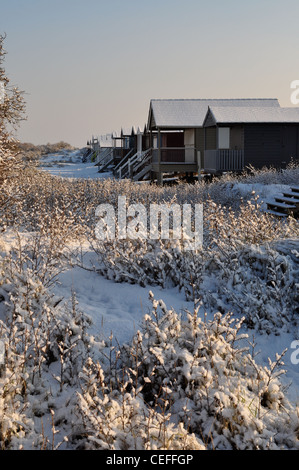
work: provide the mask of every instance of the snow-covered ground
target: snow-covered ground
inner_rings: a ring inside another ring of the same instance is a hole
[[[55,289],[56,294],[65,298],[70,298],[72,288],[76,293],[80,309],[92,318],[93,324],[90,334],[103,336],[107,339],[112,332],[115,339],[121,344],[129,340],[138,329],[143,316],[151,306],[148,296],[149,290],[153,291],[156,299],[163,299],[169,308],[173,307],[178,312],[182,312],[186,309],[192,310],[193,304],[185,300],[185,295],[176,288],[166,289],[151,286],[147,288],[124,283],[115,283],[94,272],[85,270],[79,267],[68,269],[60,275],[59,282]],[[291,360],[292,351],[291,346],[297,333],[291,334],[283,333],[278,336],[261,334],[257,336],[255,331],[255,340],[259,353],[256,359],[258,363],[268,365],[268,358],[275,359],[275,353],[281,353],[285,348],[289,349],[284,358],[286,373],[285,377],[286,383],[291,383],[289,394],[293,401],[297,402],[299,398],[299,364],[293,364]],[[111,177],[110,173],[97,173],[97,167],[90,163],[82,163],[82,152],[77,150],[48,155],[41,160],[41,167],[44,171],[48,171],[53,175],[71,178],[104,178]],[[261,201],[267,200],[286,190],[288,186],[276,184],[247,183],[237,183],[232,186],[232,191],[241,194],[245,198],[254,191],[259,196]],[[207,312],[211,316],[212,312]]]
[[[62,440],[63,436],[69,436],[72,431],[73,398],[77,392],[77,382],[70,380],[80,371],[81,380],[86,371],[80,358],[84,359],[85,350],[82,345],[82,338],[86,338],[87,349],[91,348],[93,359],[103,358],[102,352],[113,355],[109,342],[112,334],[114,344],[130,343],[133,336],[140,329],[145,316],[153,309],[153,303],[148,296],[151,290],[156,301],[161,299],[168,309],[172,309],[186,318],[186,310],[193,312],[193,301],[187,301],[184,280],[190,288],[190,279],[183,276],[190,274],[188,258],[183,254],[176,264],[172,258],[173,252],[169,250],[170,261],[166,265],[176,272],[177,268],[182,271],[180,278],[170,276],[161,285],[169,287],[152,285],[156,277],[147,276],[142,288],[138,283],[150,263],[153,273],[158,262],[160,271],[167,275],[163,258],[156,255],[148,260],[146,256],[149,251],[139,253],[135,245],[132,251],[124,252],[125,267],[122,263],[122,253],[115,248],[105,245],[99,256],[90,246],[91,240],[85,238],[82,246],[76,241],[64,238],[64,233],[55,232],[54,237],[61,236],[64,241],[63,252],[59,253],[58,282],[52,285],[51,292],[44,291],[36,280],[19,277],[19,273],[12,273],[12,281],[18,301],[16,311],[27,316],[27,307],[23,308],[23,293],[29,306],[31,302],[41,316],[51,311],[53,300],[53,317],[48,313],[47,320],[54,318],[61,329],[50,343],[54,349],[59,337],[64,338],[64,345],[73,344],[75,351],[76,361],[71,360],[71,347],[64,349],[60,360],[49,357],[50,366],[45,368],[45,394],[51,388],[51,395],[48,402],[42,395],[36,399],[34,392],[30,396],[33,406],[28,411],[28,416],[33,417],[37,435],[41,426],[40,417],[43,416],[42,425],[48,437],[52,432],[52,410],[55,415],[60,435],[55,439],[55,443],[67,446]],[[246,241],[246,249],[240,249],[240,264],[225,265],[209,263],[205,266],[199,262],[197,266],[201,266],[202,272],[197,278],[196,264],[191,267],[194,285],[198,285],[203,304],[199,311],[199,316],[211,320],[217,311],[225,312],[232,311],[237,319],[242,315],[258,315],[260,303],[266,306],[265,310],[268,315],[261,316],[262,323],[252,323],[256,329],[248,329],[245,322],[239,333],[247,333],[248,339],[243,338],[241,346],[248,347],[251,351],[251,345],[255,343],[254,353],[255,369],[261,371],[263,367],[269,367],[269,359],[275,363],[278,355],[287,350],[284,356],[284,367],[286,374],[279,379],[287,386],[282,395],[287,395],[293,407],[299,403],[299,362],[298,329],[293,324],[288,313],[294,311],[296,306],[295,290],[298,286],[299,260],[298,238],[284,238],[283,232],[280,240],[275,242],[280,247],[270,246],[263,242],[255,249]],[[71,151],[45,156],[41,162],[41,168],[58,177],[75,178],[91,178],[106,177],[110,174],[98,174],[95,166],[90,163],[82,163],[82,155],[80,151]],[[233,199],[240,200],[240,194],[246,201],[254,191],[263,201],[287,189],[285,185],[256,183],[250,184],[232,181],[216,188],[224,199],[227,194]],[[14,245],[18,251],[19,239],[13,229],[7,229],[0,240],[0,252],[8,252]],[[168,346],[172,325],[179,325],[181,320],[173,315],[174,322],[166,324],[164,335]],[[271,278],[263,276],[263,269],[276,273],[275,290],[267,289]],[[4,299],[7,295],[4,285],[2,299],[0,303],[0,320],[4,321],[6,317]],[[228,379],[218,368],[212,370],[216,373],[215,389],[216,395],[221,389],[217,378],[223,374],[225,385]],[[241,356],[236,356],[229,370],[236,371],[243,367]],[[80,329],[80,311],[88,316],[91,321],[85,323],[87,330]],[[242,384],[240,397],[243,404],[243,391],[252,391],[252,376],[248,376],[250,380],[250,385]],[[194,360],[196,355],[189,351],[190,339],[188,336],[188,347],[182,356]],[[29,243],[35,232],[25,232],[18,235]],[[250,423],[253,417],[250,398],[246,415]],[[182,403],[178,403],[174,395],[173,413],[179,412]],[[107,266],[107,278],[102,275],[101,255]],[[267,439],[268,427],[269,422],[265,421],[262,439]],[[277,413],[277,420],[274,414],[273,426],[279,428],[281,419]],[[130,266],[135,263],[140,268],[131,276]],[[39,344],[43,341],[42,330],[39,322],[36,334],[41,333]],[[223,219],[221,223],[229,233],[231,226],[231,221],[227,225]],[[234,380],[229,391],[229,397],[234,391]],[[69,445],[76,447],[78,443],[75,438]],[[141,372],[140,377],[149,377],[148,372]],[[24,448],[30,448],[30,443],[24,440]],[[283,319],[283,327],[274,320]],[[155,338],[156,333],[150,337],[150,346]],[[42,307],[44,299],[49,309]],[[272,411],[270,409],[263,414],[263,418]],[[177,286],[180,282],[182,289],[168,286]],[[17,321],[23,326],[22,316]],[[284,432],[288,432],[289,427],[284,425]],[[139,254],[143,264],[141,268],[139,262]],[[177,370],[175,365],[174,372],[177,381]],[[71,335],[67,328],[72,324]],[[203,422],[210,430],[210,423]],[[75,297],[79,305],[75,309]],[[125,282],[114,282],[114,278]],[[239,241],[240,229],[236,235]],[[261,226],[263,236],[265,226]],[[44,255],[43,250],[40,255],[42,260]],[[241,227],[239,219],[236,226]],[[68,372],[71,377],[67,383]],[[56,177],[55,182],[62,183]],[[76,315],[76,324],[74,320],[74,311]],[[47,333],[51,334],[51,329],[47,329]],[[65,358],[69,360],[67,368]],[[104,413],[105,426],[107,418]],[[131,284],[125,280],[136,282]],[[204,324],[200,330],[204,332]],[[179,357],[176,352],[175,361]],[[182,344],[176,339],[176,344]],[[261,397],[266,400],[266,394]],[[204,370],[208,371],[205,363]],[[194,288],[193,295],[197,295]],[[222,352],[219,358],[223,359]],[[245,219],[252,220],[250,216]],[[187,266],[185,271],[184,261]]]
[[[193,306],[193,302],[187,302],[183,293],[175,288],[162,289],[162,288],[155,286],[142,287],[136,284],[118,283],[107,279],[95,272],[86,270],[80,267],[74,267],[68,269],[59,276],[59,283],[55,289],[56,295],[69,299],[72,289],[75,291],[79,306],[82,311],[92,318],[93,324],[91,330],[91,334],[96,335],[101,335],[106,340],[112,332],[115,339],[121,344],[130,340],[133,335],[140,327],[140,323],[144,315],[148,313],[151,306],[149,299],[149,289],[153,292],[156,299],[162,298],[169,308],[173,307],[177,311],[183,311],[187,308],[192,310]]]
[[[272,184],[252,183],[251,184],[245,183],[235,183],[232,190],[236,192],[246,199],[249,194],[254,193],[259,196],[260,201],[263,202],[262,209],[266,209],[267,206],[265,201],[272,200],[277,196],[281,195],[285,192],[289,190],[289,185],[276,184]]]
[[[45,156],[40,159],[40,169],[44,171],[48,171],[51,175],[70,178],[91,178],[89,179],[98,178],[105,178],[112,177],[112,174],[109,172],[102,173],[98,173],[98,167],[91,163],[82,163],[82,150],[77,150],[73,151],[66,151],[53,154],[49,154]]]
[[[93,270],[89,271],[77,266],[66,269],[59,277],[59,282],[54,290],[56,295],[65,299],[71,298],[72,289],[76,294],[79,308],[92,319],[92,325],[90,329],[90,334],[101,339],[107,340],[112,333],[115,340],[120,344],[128,342],[140,327],[143,316],[150,312],[152,305],[149,299],[149,291],[153,292],[156,300],[162,299],[169,309],[173,308],[178,313],[184,314],[185,310],[193,311],[194,303],[186,301],[184,293],[177,288],[163,288],[156,286],[142,287],[136,284],[118,283],[106,279]],[[288,333],[282,332],[278,335],[268,335],[264,333],[258,333],[243,327],[242,331],[249,335],[248,341],[256,343],[256,362],[261,365],[269,366],[268,357],[274,362],[276,354],[288,349],[284,359],[284,369],[286,373],[281,380],[290,385],[287,393],[292,402],[299,402],[299,364],[292,363],[291,356],[294,351],[290,346],[295,339],[299,339],[295,332]],[[198,314],[203,318],[206,313],[208,319],[212,319],[215,311],[207,311],[201,308]],[[95,255],[89,252],[88,256],[92,262]],[[246,339],[244,346],[250,347]],[[85,258],[85,265],[89,264]]]

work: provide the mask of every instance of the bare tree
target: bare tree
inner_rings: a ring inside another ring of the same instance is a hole
[[[21,91],[16,87],[10,85],[10,81],[6,74],[3,64],[5,59],[6,52],[3,47],[3,45],[6,35],[0,35],[0,189],[8,177],[16,173],[20,167],[20,158],[18,158],[18,142],[15,138],[15,133],[21,121],[25,119],[25,107],[24,92]]]

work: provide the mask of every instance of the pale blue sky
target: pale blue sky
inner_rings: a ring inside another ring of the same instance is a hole
[[[28,121],[20,128],[19,139],[37,144],[65,140],[76,146],[84,146],[92,134],[102,134],[133,125],[142,125],[146,122],[150,98],[278,98],[282,106],[290,106],[290,83],[299,78],[298,60],[299,52],[299,0],[208,0],[149,0],[0,0],[0,33],[7,33],[5,47],[8,53],[5,66],[12,83],[26,91]]]

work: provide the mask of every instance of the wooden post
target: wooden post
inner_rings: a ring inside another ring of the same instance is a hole
[[[159,169],[157,180],[157,182],[159,186],[163,186],[163,174]]]
[[[158,185],[163,185],[163,175],[160,170],[161,166],[161,135],[160,128],[158,128],[158,139],[157,137],[158,143],[157,141],[158,149],[158,180],[157,178]]]
[[[205,169],[205,151],[207,150],[206,145],[206,127],[204,127],[204,143],[203,154],[201,156],[201,166],[204,171]]]
[[[160,168],[161,160],[161,135],[160,128],[158,128],[158,143],[157,141],[158,147],[158,164]]]
[[[138,128],[137,139],[137,152],[140,156],[142,152],[142,135],[139,129]]]
[[[199,151],[197,151],[197,159],[198,175],[198,181],[201,181],[202,177],[201,172],[202,167],[201,162],[201,152]]]
[[[129,158],[128,163],[128,170],[129,178],[132,179],[133,177],[133,165],[131,163],[131,158]]]

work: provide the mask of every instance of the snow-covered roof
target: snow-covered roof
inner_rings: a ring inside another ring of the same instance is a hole
[[[120,139],[121,137],[121,131],[113,131],[112,134],[112,138],[115,139]]]
[[[129,127],[126,127],[121,129],[121,135],[124,136],[130,136],[135,133],[135,130],[133,126]]]
[[[262,107],[281,108],[277,99],[194,99],[156,100],[151,100],[148,126],[156,127],[173,128],[201,127],[206,116],[209,106],[228,107]]]
[[[216,123],[299,123],[299,108],[261,107],[221,107],[212,105],[210,108],[210,112],[212,117]]]
[[[112,134],[110,133],[108,134],[106,134],[98,136],[98,141],[101,148],[109,147],[113,147],[113,143]]]
[[[124,137],[125,136],[137,135],[137,133],[143,133],[144,131],[145,125],[141,126],[134,126],[126,128],[122,128],[121,133]]]
[[[143,134],[146,126],[145,127],[145,123],[142,127],[141,125],[135,127],[135,132],[136,134],[140,133]]]

